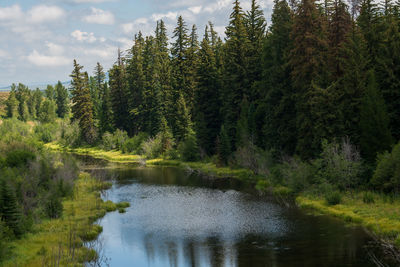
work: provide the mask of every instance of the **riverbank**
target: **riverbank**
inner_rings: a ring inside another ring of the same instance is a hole
[[[124,154],[120,151],[106,151],[96,148],[64,148],[55,143],[51,143],[46,145],[49,149],[60,151],[66,151],[82,155],[86,155],[118,163],[135,163],[150,166],[174,166],[189,169],[195,171],[214,177],[230,177],[254,183],[257,190],[270,193],[282,198],[295,198],[295,202],[299,207],[339,218],[348,223],[360,225],[364,227],[379,238],[390,242],[400,249],[400,200],[394,199],[370,192],[367,193],[374,199],[369,203],[365,203],[363,196],[367,192],[351,193],[345,193],[339,205],[329,205],[323,196],[316,196],[305,193],[301,193],[296,195],[288,187],[272,185],[266,177],[254,174],[252,171],[243,168],[233,169],[226,167],[217,167],[214,163],[208,162],[184,162],[177,160],[156,159],[146,160],[137,155]]]
[[[111,184],[100,181],[92,177],[86,173],[81,173],[75,182],[74,187],[73,196],[63,200],[63,213],[61,218],[57,219],[46,220],[38,224],[33,226],[33,231],[22,238],[11,242],[12,249],[10,258],[3,262],[3,266],[84,266],[84,262],[102,260],[98,256],[94,248],[89,248],[84,246],[84,242],[93,241],[102,231],[102,227],[93,223],[98,219],[102,217],[108,212],[127,207],[126,203],[119,204],[115,204],[109,201],[105,202],[100,198],[100,191],[109,188]]]

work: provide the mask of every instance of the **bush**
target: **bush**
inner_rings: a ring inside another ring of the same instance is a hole
[[[139,134],[131,138],[127,139],[125,143],[122,145],[122,149],[121,149],[123,153],[130,153],[134,152],[140,154],[142,149],[141,150],[141,146],[149,137],[147,133],[139,133]]]
[[[398,193],[400,189],[400,143],[393,148],[391,153],[387,152],[378,156],[378,163],[375,171],[371,180],[371,184],[378,190],[382,190],[387,193],[390,192],[394,192]]]
[[[144,153],[145,157],[149,159],[156,158],[162,155],[162,137],[159,133],[155,138],[150,138],[145,142],[142,145],[143,155]]]
[[[283,184],[287,186],[297,193],[307,188],[312,184],[314,184],[315,180],[315,175],[316,171],[313,165],[306,162],[304,162],[299,159],[294,158],[285,162],[281,165],[281,169],[279,175],[281,175],[283,182]],[[274,172],[277,173],[277,171]]]
[[[331,191],[326,193],[325,195],[325,199],[327,204],[333,206],[331,205],[336,205],[341,203],[342,198],[342,194],[337,190],[333,191]]]
[[[54,192],[49,195],[44,206],[46,215],[50,218],[60,218],[62,214],[63,208],[61,200],[61,198]]]
[[[363,197],[363,202],[367,204],[370,204],[375,203],[374,196],[371,192],[364,192]]]
[[[63,121],[60,125],[60,143],[64,146],[78,147],[82,142],[80,134],[80,129],[79,125],[77,121],[70,123]]]
[[[27,123],[20,121],[16,119],[5,119],[7,120],[3,120],[3,122],[0,126],[0,140],[5,142],[9,142],[18,140],[22,140],[23,137],[28,137],[30,134],[30,127]]]
[[[126,141],[128,140],[128,136],[127,132],[119,129],[118,129],[112,134],[107,132],[103,134],[102,139],[102,148],[106,150],[112,150],[117,149],[122,150],[125,145]]]
[[[249,169],[253,171],[257,174],[268,175],[270,174],[270,169],[273,164],[272,154],[267,151],[265,151],[257,147],[251,142],[246,142],[246,144],[239,147],[235,154],[235,160],[238,165]]]
[[[343,190],[353,188],[360,183],[363,170],[360,154],[353,145],[351,145],[348,139],[344,139],[341,144],[333,143],[329,143],[325,140],[322,144],[323,150],[321,154],[321,158],[313,162],[318,170],[318,176],[332,184],[337,186]]]
[[[34,132],[37,139],[45,143],[48,143],[54,141],[56,137],[57,127],[57,125],[48,123],[47,124],[41,123],[34,127]]]
[[[33,160],[37,157],[36,156],[33,152],[26,150],[18,150],[11,151],[7,153],[5,163],[6,161],[6,165],[10,167],[15,167],[26,166],[28,162]]]

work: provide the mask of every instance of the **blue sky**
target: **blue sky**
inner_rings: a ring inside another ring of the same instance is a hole
[[[178,14],[182,15],[190,28],[193,23],[197,25],[200,37],[204,30],[204,26],[207,21],[212,21],[220,35],[224,37],[224,28],[227,24],[233,0],[63,0],[5,0],[0,2],[0,87],[20,82],[27,84],[46,83],[54,83],[58,80],[67,81],[72,68],[72,60],[76,59],[91,74],[95,65],[98,61],[108,70],[115,61],[118,47],[122,49],[128,49],[132,44],[133,35],[140,30],[146,35],[152,34],[157,20],[164,19],[170,35],[175,25]],[[273,4],[273,0],[259,0],[268,21],[269,20]],[[250,5],[250,0],[241,1],[243,9],[248,9]]]

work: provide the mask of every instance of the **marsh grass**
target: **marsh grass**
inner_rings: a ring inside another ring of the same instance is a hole
[[[118,205],[109,201],[105,202],[100,198],[99,191],[105,189],[109,185],[97,180],[86,173],[81,173],[75,183],[73,196],[63,201],[63,215],[60,219],[46,220],[34,226],[33,232],[28,234],[21,239],[11,242],[12,252],[11,257],[3,263],[3,266],[84,266],[84,262],[94,262],[98,260],[98,255],[94,249],[90,249],[84,246],[84,242],[95,240],[102,231],[102,227],[93,223],[98,219],[104,216],[107,211],[117,211]],[[121,204],[123,208],[127,204]]]

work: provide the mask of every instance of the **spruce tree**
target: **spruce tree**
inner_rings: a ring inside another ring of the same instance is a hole
[[[73,101],[72,110],[73,116],[73,120],[78,121],[82,135],[85,141],[89,144],[93,144],[96,140],[97,136],[96,130],[94,124],[93,108],[93,104],[90,93],[89,84],[89,78],[87,72],[82,73],[81,71],[83,67],[81,66],[74,59],[74,68],[70,77],[72,78],[71,85],[72,103]]]
[[[19,119],[23,121],[27,121],[28,120],[30,116],[28,107],[27,103],[29,95],[29,91],[28,87],[23,84],[19,83],[17,87],[16,93],[15,95],[17,99],[19,104],[18,107]]]
[[[222,105],[222,112],[224,119],[225,129],[229,136],[229,139],[232,143],[232,149],[236,141],[236,125],[240,112],[239,107],[244,95],[249,93],[250,87],[250,82],[247,75],[248,57],[248,40],[246,30],[244,23],[244,14],[238,0],[235,0],[233,11],[230,16],[230,21],[228,26],[225,31],[226,35],[226,42],[224,48],[224,71],[223,75],[224,81],[224,85],[221,97],[223,102]]]
[[[361,143],[360,141],[362,155],[369,162],[374,163],[376,158],[377,153],[382,152],[389,149],[392,144],[392,137],[389,128],[389,118],[384,100],[379,90],[374,71],[370,70],[367,75],[367,82],[364,94],[361,102],[360,121]]]
[[[104,93],[105,75],[103,67],[98,61],[94,70],[93,83],[93,84],[91,92],[93,104],[94,104],[94,116],[97,121],[100,121],[102,102],[103,95]]]
[[[21,212],[18,206],[17,199],[14,192],[12,188],[4,179],[0,179],[0,219],[5,222],[5,223],[13,232],[15,236],[20,237],[23,232],[21,223],[22,217]]]
[[[18,108],[19,104],[17,99],[16,96],[16,87],[14,83],[11,87],[11,89],[10,93],[6,102],[6,107],[7,117],[10,118],[17,118],[18,116]]]
[[[45,90],[45,94],[46,98],[48,98],[50,100],[56,100],[56,92],[55,88],[51,85],[47,85],[46,89]]]
[[[44,99],[46,100],[42,101],[39,111],[39,114],[38,118],[40,122],[45,123],[50,123],[54,122],[57,116],[56,111],[56,105],[54,101],[49,99]]]
[[[104,83],[103,85],[101,105],[99,123],[99,128],[101,135],[105,133],[106,132],[113,132],[114,129],[113,124],[113,115],[111,97],[110,91],[109,87],[107,83]]]
[[[59,80],[55,87],[56,94],[56,98],[57,112],[58,117],[63,118],[68,114],[69,110],[69,99],[68,90],[62,84]]]
[[[194,118],[197,137],[200,147],[204,150],[206,154],[211,155],[215,153],[215,142],[220,129],[221,120],[220,119],[220,104],[219,93],[221,85],[217,68],[215,54],[209,38],[208,27],[206,26],[204,37],[201,43],[201,47],[199,51],[199,62],[197,70],[198,82],[197,89],[195,93]]]
[[[120,50],[118,53],[118,59],[117,63],[113,66],[109,72],[109,84],[111,93],[112,111],[113,109],[114,126],[118,129],[127,130],[131,128],[129,124],[129,108],[128,103],[129,99],[129,95],[127,86],[127,82],[124,63],[123,65]]]
[[[189,133],[192,129],[192,124],[191,119],[188,108],[187,108],[185,100],[183,96],[183,93],[180,93],[177,101],[176,106],[177,111],[175,119],[176,119],[175,127],[176,127],[174,136],[178,142],[185,140]]]

